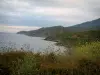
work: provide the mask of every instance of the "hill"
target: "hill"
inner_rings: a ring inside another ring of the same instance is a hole
[[[100,30],[100,18],[92,21],[90,21],[83,23],[72,26],[68,27],[65,28],[66,31],[70,31],[75,32],[75,31],[79,32],[92,30]]]
[[[58,26],[51,27],[41,28],[37,30],[27,31],[21,31],[17,33],[19,34],[24,34],[30,36],[44,37],[50,36],[54,36],[59,33],[66,32],[80,32],[92,30],[100,30],[100,18],[92,21],[91,21],[79,24],[72,26],[68,27]]]
[[[64,31],[64,27],[60,26],[53,26],[55,27],[51,27],[41,28],[37,30],[27,31],[21,31],[17,33],[20,34],[24,34],[30,36],[44,37],[51,36],[51,35],[54,36],[56,35],[54,34],[61,33]]]

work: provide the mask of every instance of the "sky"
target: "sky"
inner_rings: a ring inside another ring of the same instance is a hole
[[[0,0],[0,32],[16,32],[26,30],[26,31],[30,30],[34,30],[43,27],[47,27],[61,25],[66,27],[70,26],[84,22],[89,21],[100,18],[100,0]]]

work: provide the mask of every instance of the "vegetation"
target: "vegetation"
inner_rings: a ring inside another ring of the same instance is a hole
[[[13,49],[6,49],[9,50],[5,52],[2,50],[5,50],[6,48],[5,49],[1,48],[0,59],[0,75],[99,75],[100,73],[100,31],[98,30],[94,31],[90,31],[78,32],[65,32],[57,33],[53,39],[54,40],[58,41],[58,44],[66,46],[70,48],[69,53],[65,54],[67,53],[65,51],[62,55],[60,52],[53,52],[37,53],[26,51],[14,51]],[[50,37],[47,38],[51,39]]]
[[[35,36],[42,37],[46,37],[50,36],[51,38],[51,36],[55,37],[56,34],[66,32],[81,32],[93,30],[100,30],[100,18],[92,21],[90,21],[86,22],[72,26],[68,27],[59,26],[47,27],[44,28],[44,27],[37,30],[26,31],[22,31],[18,32],[18,34],[22,34],[30,36]],[[48,38],[48,41],[50,39],[51,40],[53,39]]]
[[[95,42],[100,41],[100,30],[95,30],[97,31],[92,31],[78,32],[71,32],[67,33],[69,32],[65,33],[67,32],[59,34],[56,36],[59,41],[58,44],[61,44],[66,46],[67,44],[67,47],[79,46],[84,45],[87,43]]]
[[[100,71],[100,42],[92,42],[92,43],[80,46],[79,48],[79,46],[75,47],[75,50],[74,50],[72,55],[69,56],[65,54],[60,54],[60,53],[58,54],[54,52],[37,53],[22,51],[15,51],[1,52],[0,55],[0,75],[99,75]]]
[[[100,55],[100,42],[93,42],[85,45],[79,46],[81,47],[76,47],[75,51],[74,51],[77,57],[77,58],[80,57],[78,58],[83,57],[93,60],[91,59],[98,59],[99,61]]]

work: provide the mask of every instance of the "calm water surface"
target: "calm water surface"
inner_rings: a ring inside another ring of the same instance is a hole
[[[39,51],[43,51],[50,50],[48,51],[53,50],[62,50],[65,48],[61,46],[56,46],[55,43],[57,42],[48,41],[42,40],[45,38],[35,37],[31,37],[24,35],[9,33],[0,33],[0,48],[4,47],[7,48],[21,49],[22,48],[25,50]]]

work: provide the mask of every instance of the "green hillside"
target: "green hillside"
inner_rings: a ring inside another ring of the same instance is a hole
[[[21,31],[17,33],[19,34],[24,34],[30,36],[36,36],[41,37],[54,36],[59,33],[66,32],[82,32],[92,30],[100,30],[100,19],[96,19],[96,20],[91,21],[80,24],[75,25],[68,27],[59,26],[49,27],[41,28],[37,30],[25,31]]]

